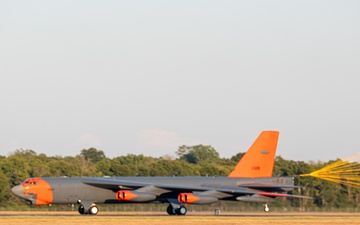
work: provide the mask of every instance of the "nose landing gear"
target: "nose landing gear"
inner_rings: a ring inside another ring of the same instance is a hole
[[[82,205],[79,206],[78,211],[81,215],[87,215],[85,214],[93,215],[97,215],[99,211],[98,207],[95,204],[93,205],[88,209],[84,209],[86,208]]]

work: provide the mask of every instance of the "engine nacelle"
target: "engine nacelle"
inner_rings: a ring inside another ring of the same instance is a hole
[[[190,193],[182,193],[178,195],[178,200],[180,203],[193,204],[208,204],[213,203],[218,201],[218,198],[217,198],[213,196],[206,195],[202,195]]]
[[[117,192],[116,193],[116,199],[121,201],[134,202],[148,202],[152,201],[156,199],[156,196],[153,194],[145,192],[139,192],[127,190],[122,190]]]

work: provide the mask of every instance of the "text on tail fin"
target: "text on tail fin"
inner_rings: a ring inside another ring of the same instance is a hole
[[[271,177],[274,165],[277,144],[278,140],[279,132],[277,131],[263,131],[257,138],[253,144],[243,156],[228,177],[245,177],[249,178],[264,177]]]

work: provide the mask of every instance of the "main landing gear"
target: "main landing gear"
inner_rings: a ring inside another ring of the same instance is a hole
[[[175,208],[170,204],[167,208],[167,213],[170,215],[184,215],[187,213],[187,209],[184,205],[183,207],[182,205],[177,208]]]
[[[80,205],[78,209],[78,212],[82,215],[87,215],[85,214],[94,215],[98,214],[99,210],[97,206],[96,205],[92,205],[87,211],[83,205]]]

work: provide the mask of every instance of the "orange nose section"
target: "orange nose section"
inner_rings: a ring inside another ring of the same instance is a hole
[[[27,178],[22,184],[24,190],[24,194],[32,195],[36,198],[35,205],[39,205],[50,204],[53,202],[53,195],[52,188],[48,182],[41,178]]]

